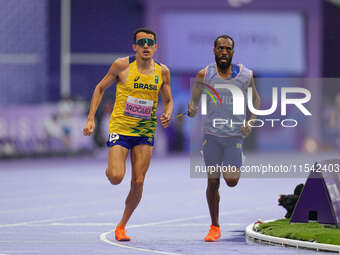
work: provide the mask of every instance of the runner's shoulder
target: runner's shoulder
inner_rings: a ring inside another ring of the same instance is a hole
[[[197,79],[203,81],[205,77],[206,72],[206,68],[205,68],[203,69],[202,69],[197,73],[196,78]]]
[[[160,65],[161,65],[162,70],[162,74],[163,76],[166,75],[170,74],[170,70],[169,69],[166,65],[161,63]]]
[[[112,65],[113,66],[119,71],[119,72],[124,70],[128,68],[129,66],[129,56],[125,57],[122,57],[115,59]]]

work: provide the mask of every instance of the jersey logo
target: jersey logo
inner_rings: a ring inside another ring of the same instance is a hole
[[[138,76],[134,78],[134,80],[135,82],[139,80],[140,78],[140,76]]]
[[[155,83],[158,84],[159,79],[158,75],[155,75]]]
[[[109,142],[113,142],[114,140],[114,144],[119,138],[119,135],[115,133],[111,133],[110,135],[109,133]]]
[[[202,82],[200,82],[200,84],[208,88],[216,95],[219,100],[219,101],[222,106],[222,101],[219,94],[214,88],[209,85]],[[201,88],[201,90],[207,93],[213,101],[216,106],[217,104],[217,103],[215,98],[211,92],[204,88]]]
[[[157,90],[157,85],[147,84],[139,83],[135,82],[137,83],[134,83],[134,88],[138,88],[150,90]]]

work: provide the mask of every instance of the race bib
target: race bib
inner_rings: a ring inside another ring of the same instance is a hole
[[[153,100],[148,100],[135,98],[130,96],[128,96],[125,108],[124,114],[127,116],[144,119],[150,119],[151,117],[152,110],[153,106]]]

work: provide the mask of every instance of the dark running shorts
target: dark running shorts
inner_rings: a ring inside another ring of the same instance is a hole
[[[107,146],[110,147],[117,145],[120,145],[128,149],[132,149],[134,146],[142,144],[146,144],[152,146],[154,145],[154,138],[145,137],[135,136],[127,136],[113,133],[111,134],[110,134],[107,142]]]

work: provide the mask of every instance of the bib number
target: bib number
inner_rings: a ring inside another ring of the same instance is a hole
[[[151,117],[152,110],[153,106],[153,100],[148,100],[135,98],[130,96],[128,96],[126,103],[124,114],[127,116],[144,119],[150,119]]]

